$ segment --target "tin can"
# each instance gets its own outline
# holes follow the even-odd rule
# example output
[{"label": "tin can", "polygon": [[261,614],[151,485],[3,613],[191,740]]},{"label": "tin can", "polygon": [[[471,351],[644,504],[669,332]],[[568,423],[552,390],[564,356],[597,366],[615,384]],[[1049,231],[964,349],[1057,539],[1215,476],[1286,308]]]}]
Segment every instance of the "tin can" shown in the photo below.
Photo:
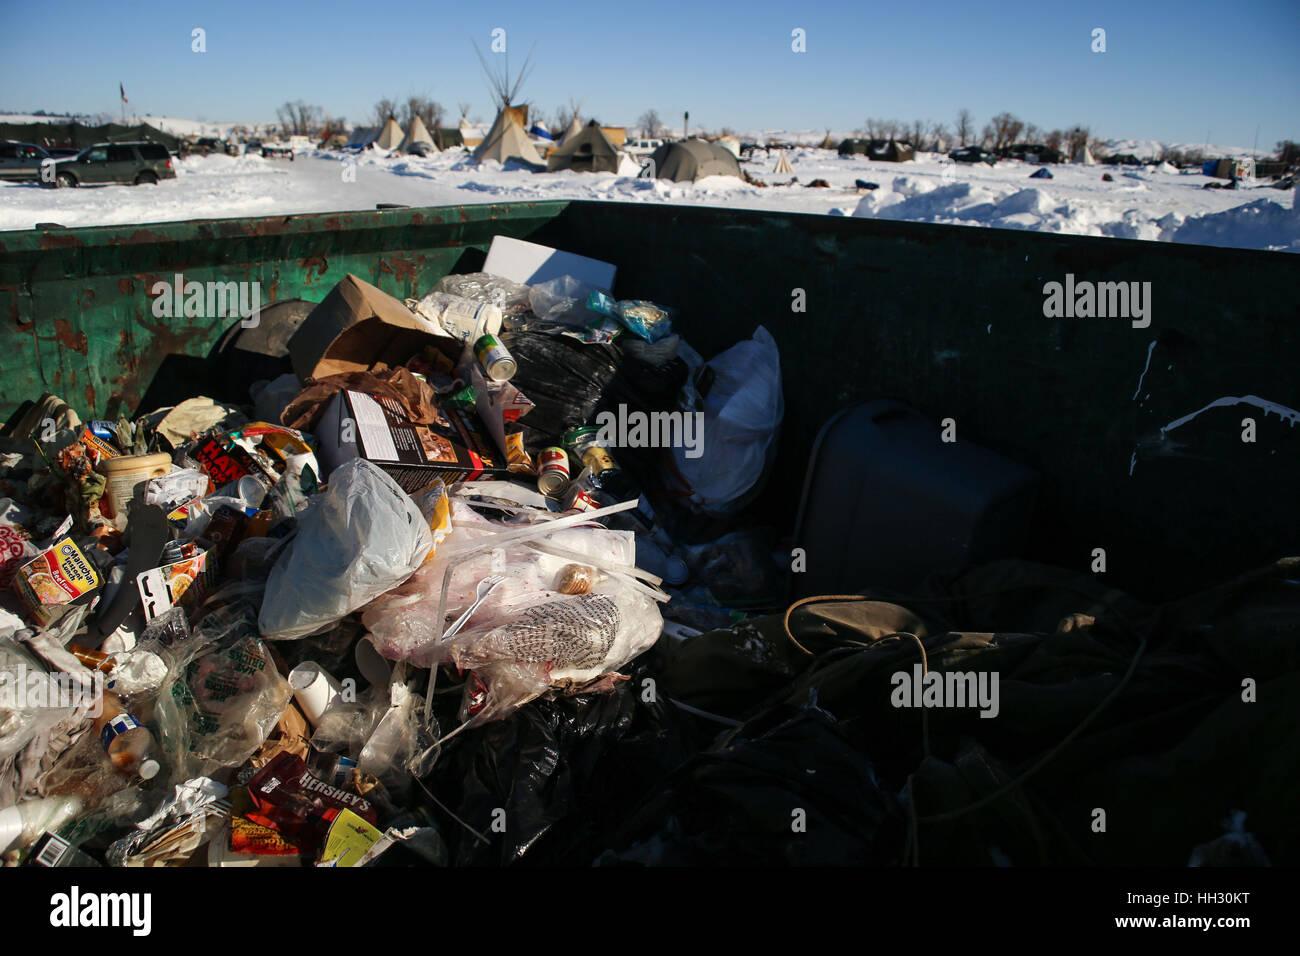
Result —
[{"label": "tin can", "polygon": [[579,511],[584,512],[598,509],[601,505],[590,492],[579,483],[574,483],[569,489],[565,496],[563,503],[565,511]]},{"label": "tin can", "polygon": [[514,375],[517,369],[517,364],[508,351],[495,335],[489,333],[480,337],[474,344],[475,355],[489,377],[494,381],[502,382],[507,381]]},{"label": "tin can", "polygon": [[553,497],[559,493],[570,481],[570,468],[568,454],[563,448],[553,446],[545,449],[538,455],[538,487],[542,494]]},{"label": "tin can", "polygon": [[617,465],[608,449],[601,444],[598,439],[599,429],[594,426],[586,426],[570,430],[563,437],[564,443],[582,463],[584,467],[589,468],[594,477],[599,477],[602,472],[619,470]]},{"label": "tin can", "polygon": [[93,420],[87,423],[87,426],[94,435],[100,439],[114,443],[118,440],[114,423],[104,420]]}]

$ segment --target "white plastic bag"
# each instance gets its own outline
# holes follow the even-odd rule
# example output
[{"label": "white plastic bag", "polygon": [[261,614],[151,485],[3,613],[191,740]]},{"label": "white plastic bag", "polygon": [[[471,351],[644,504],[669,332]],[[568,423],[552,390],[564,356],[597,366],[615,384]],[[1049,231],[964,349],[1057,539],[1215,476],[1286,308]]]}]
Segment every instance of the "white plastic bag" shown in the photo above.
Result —
[{"label": "white plastic bag", "polygon": [[281,555],[269,575],[258,625],[263,636],[272,640],[298,639],[325,629],[401,583],[417,570],[433,544],[431,529],[413,500],[383,471],[365,459],[354,458],[331,473],[328,490],[311,498],[307,509],[300,514],[297,535]]},{"label": "white plastic bag", "polygon": [[689,504],[708,515],[723,516],[736,512],[746,501],[746,494],[756,486],[771,461],[774,444],[784,411],[779,352],[774,338],[760,325],[751,340],[740,342],[707,363],[714,373],[713,384],[704,400],[702,454],[691,458],[687,453],[691,448],[675,447],[672,452],[675,469],[686,484]]}]

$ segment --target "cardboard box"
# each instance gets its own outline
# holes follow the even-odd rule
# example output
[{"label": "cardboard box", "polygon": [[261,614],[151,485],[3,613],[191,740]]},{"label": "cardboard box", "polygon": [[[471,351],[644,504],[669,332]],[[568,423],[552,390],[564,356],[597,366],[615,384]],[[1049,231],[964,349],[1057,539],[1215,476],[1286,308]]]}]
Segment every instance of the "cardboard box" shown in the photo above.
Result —
[{"label": "cardboard box", "polygon": [[22,601],[30,619],[47,628],[73,606],[90,602],[98,591],[102,583],[95,565],[86,557],[71,538],[65,536],[17,570],[12,582],[12,587]]},{"label": "cardboard box", "polygon": [[482,478],[508,478],[510,474],[503,458],[472,410],[440,408],[438,422],[432,425],[414,424],[404,418],[401,406],[390,399],[347,389],[336,394],[317,427],[317,456],[326,475],[353,457],[364,457],[384,470],[408,493],[414,494],[438,478],[447,483]]},{"label": "cardboard box", "polygon": [[320,304],[316,306],[290,338],[288,346],[293,369],[302,381],[336,374],[367,370],[380,361],[392,366],[401,365],[425,346],[450,341],[439,325],[409,310],[404,303],[350,273],[341,280]]},{"label": "cardboard box", "polygon": [[498,235],[492,240],[483,271],[496,276],[531,285],[570,275],[598,289],[612,291],[617,267],[601,261],[513,238]]}]

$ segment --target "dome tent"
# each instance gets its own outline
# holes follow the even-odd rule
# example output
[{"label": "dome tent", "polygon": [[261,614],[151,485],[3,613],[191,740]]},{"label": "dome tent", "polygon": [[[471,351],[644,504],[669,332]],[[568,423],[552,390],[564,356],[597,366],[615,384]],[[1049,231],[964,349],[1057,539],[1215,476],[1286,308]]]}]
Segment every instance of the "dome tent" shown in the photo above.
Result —
[{"label": "dome tent", "polygon": [[725,147],[699,140],[690,140],[666,144],[655,150],[651,157],[650,167],[657,178],[675,181],[696,181],[707,176],[718,175],[742,177],[737,158]]}]

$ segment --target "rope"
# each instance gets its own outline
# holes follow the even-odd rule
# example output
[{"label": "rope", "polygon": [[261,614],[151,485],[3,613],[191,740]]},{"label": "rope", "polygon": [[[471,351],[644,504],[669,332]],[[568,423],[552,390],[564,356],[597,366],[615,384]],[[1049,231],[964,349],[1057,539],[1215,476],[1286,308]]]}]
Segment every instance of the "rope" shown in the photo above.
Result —
[{"label": "rope", "polygon": [[490,845],[490,840],[480,833],[459,817],[434,796],[432,792],[428,789],[420,779],[413,774],[414,778],[426,795],[444,812],[473,835],[477,839],[485,845]]},{"label": "rope", "polygon": [[[919,865],[919,822],[934,823],[951,821],[988,806],[1022,785],[1069,745],[1121,694],[1132,678],[1146,649],[1150,632],[1154,630],[1155,621],[1148,625],[1147,633],[1139,634],[1113,602],[1104,597],[1098,598],[1081,587],[1065,584],[1028,583],[1020,585],[1007,586],[967,595],[938,598],[899,598],[910,603],[941,603],[1029,588],[1056,587],[1074,591],[1102,604],[1113,613],[1121,629],[1138,638],[1138,645],[1121,680],[1066,736],[1048,750],[1037,762],[1002,786],[971,804],[938,814],[917,817],[911,775],[907,777],[909,826],[904,851],[905,858],[910,849],[914,865]],[[789,627],[790,617],[797,608],[810,603],[833,601],[859,601],[876,599],[863,595],[822,595],[805,598],[791,605],[784,617],[783,626],[788,639],[807,654],[812,655],[793,635]],[[928,733],[927,712],[922,710],[922,742],[926,757],[930,755]],[[923,643],[915,634],[900,633],[880,638],[910,636],[920,645],[924,671],[929,672]],[[873,645],[859,642],[846,642],[866,647]],[[1040,839],[1035,826],[1035,840]]]}]

